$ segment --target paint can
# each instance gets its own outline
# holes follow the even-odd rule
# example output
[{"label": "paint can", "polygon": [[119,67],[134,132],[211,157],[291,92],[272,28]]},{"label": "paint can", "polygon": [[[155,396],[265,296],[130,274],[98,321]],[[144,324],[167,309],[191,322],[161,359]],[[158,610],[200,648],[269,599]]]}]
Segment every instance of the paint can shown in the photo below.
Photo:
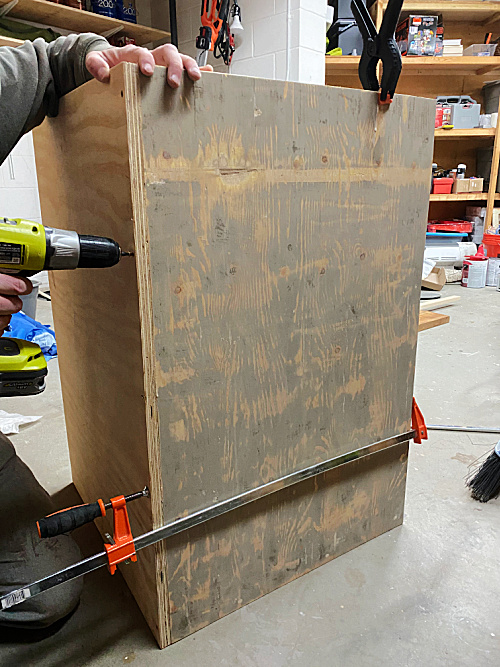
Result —
[{"label": "paint can", "polygon": [[499,282],[500,278],[500,258],[489,257],[488,262],[486,278],[486,286],[497,286]]},{"label": "paint can", "polygon": [[465,287],[478,289],[486,287],[486,278],[488,263],[488,258],[485,257],[482,245],[474,256],[466,256],[464,262],[461,285]]}]

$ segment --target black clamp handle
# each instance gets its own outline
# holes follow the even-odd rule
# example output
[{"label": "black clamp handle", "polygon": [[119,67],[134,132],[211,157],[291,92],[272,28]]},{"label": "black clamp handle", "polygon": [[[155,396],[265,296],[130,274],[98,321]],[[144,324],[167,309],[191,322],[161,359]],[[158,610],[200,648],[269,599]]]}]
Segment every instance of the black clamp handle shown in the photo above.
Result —
[{"label": "black clamp handle", "polygon": [[48,538],[57,536],[71,531],[88,523],[101,516],[104,516],[106,511],[103,501],[98,501],[93,503],[77,506],[57,512],[42,519],[37,522],[38,533],[41,538]]},{"label": "black clamp handle", "polygon": [[[389,0],[378,33],[366,7],[362,0],[352,0],[351,9],[363,39],[363,50],[360,60],[358,71],[361,83],[365,90],[380,91],[380,103],[387,103],[391,101],[398,82],[402,67],[401,55],[395,39],[395,32],[404,0]],[[377,76],[377,65],[380,60],[382,64],[382,80],[380,85]]]}]

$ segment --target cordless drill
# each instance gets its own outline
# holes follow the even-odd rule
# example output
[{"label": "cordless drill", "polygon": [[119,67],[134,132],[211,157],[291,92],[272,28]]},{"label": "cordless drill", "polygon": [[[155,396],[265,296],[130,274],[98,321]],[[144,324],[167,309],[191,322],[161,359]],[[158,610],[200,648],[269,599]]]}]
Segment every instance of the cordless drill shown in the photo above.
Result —
[{"label": "cordless drill", "polygon": [[[57,270],[81,268],[104,268],[116,265],[123,256],[129,256],[134,253],[123,252],[118,244],[110,238],[77,234],[76,232],[47,227],[39,223],[20,219],[0,218],[0,272],[25,276],[30,276],[42,270]],[[39,394],[45,389],[45,377],[47,373],[47,364],[39,346],[34,343],[18,339],[0,338],[0,397]]]}]

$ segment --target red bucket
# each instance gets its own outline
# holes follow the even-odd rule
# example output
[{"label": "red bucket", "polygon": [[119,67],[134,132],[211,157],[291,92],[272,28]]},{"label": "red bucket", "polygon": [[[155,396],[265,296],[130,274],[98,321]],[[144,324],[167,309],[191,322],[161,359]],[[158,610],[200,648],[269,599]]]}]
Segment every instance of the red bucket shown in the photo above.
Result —
[{"label": "red bucket", "polygon": [[500,234],[491,234],[485,233],[482,242],[485,247],[487,254],[488,258],[495,258],[500,257]]}]

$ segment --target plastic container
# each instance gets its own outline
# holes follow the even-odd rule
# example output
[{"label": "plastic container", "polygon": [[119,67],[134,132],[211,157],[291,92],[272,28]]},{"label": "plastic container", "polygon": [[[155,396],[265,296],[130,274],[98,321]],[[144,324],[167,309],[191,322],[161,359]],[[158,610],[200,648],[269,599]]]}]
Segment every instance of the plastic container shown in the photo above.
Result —
[{"label": "plastic container", "polygon": [[482,57],[489,56],[494,56],[497,45],[495,44],[473,44],[463,50],[463,56],[478,56]]},{"label": "plastic container", "polygon": [[495,258],[500,257],[500,234],[493,234],[485,233],[483,237],[483,244],[485,247],[488,258]]},{"label": "plastic container", "polygon": [[[452,124],[455,129],[471,129],[479,126],[479,118],[481,110],[481,105],[477,103],[474,99],[467,95],[460,95],[456,96],[441,96],[437,97],[437,104],[443,106],[443,125]],[[449,120],[445,119],[445,107],[451,108],[451,117]]]},{"label": "plastic container", "polygon": [[466,256],[463,264],[463,268],[461,285],[465,287],[476,289],[483,288],[486,286],[486,277],[488,265],[488,260],[484,253],[483,249],[481,246],[476,255],[470,256]]},{"label": "plastic container", "polygon": [[487,114],[491,113],[492,114],[498,112],[498,107],[500,91],[500,80],[495,80],[497,81],[492,81],[484,85],[482,89],[483,95],[483,113]]},{"label": "plastic container", "polygon": [[433,194],[451,194],[453,184],[454,180],[453,178],[435,178],[433,181]]},{"label": "plastic container", "polygon": [[431,233],[440,232],[455,232],[468,234],[473,231],[473,223],[469,222],[449,221],[451,222],[443,221],[429,221],[427,227],[427,232]]}]

